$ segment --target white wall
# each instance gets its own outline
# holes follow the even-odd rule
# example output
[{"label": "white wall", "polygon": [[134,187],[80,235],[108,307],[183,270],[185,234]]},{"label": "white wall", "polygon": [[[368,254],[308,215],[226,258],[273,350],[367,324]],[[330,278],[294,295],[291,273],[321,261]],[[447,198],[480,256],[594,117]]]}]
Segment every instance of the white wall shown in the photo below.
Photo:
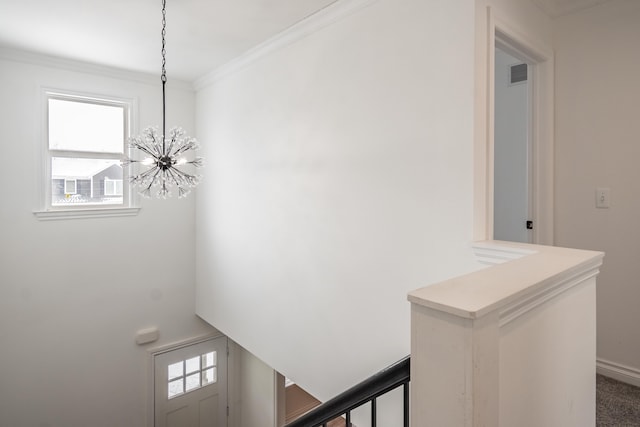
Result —
[{"label": "white wall", "polygon": [[[640,197],[638,190],[640,147],[640,111],[637,106],[640,95],[640,52],[637,47],[640,36],[640,3],[634,0],[614,0],[557,20],[555,28],[557,75],[557,130],[556,241],[558,245],[601,250],[607,252],[598,285],[598,358],[612,363],[612,367],[622,367],[623,372],[640,386],[640,342],[637,331],[640,315],[637,304],[640,299],[640,289],[637,284],[640,271],[637,255],[640,251],[640,229],[637,225]],[[595,209],[595,187],[609,187],[611,191],[611,208]]]},{"label": "white wall", "polygon": [[473,160],[473,93],[474,1],[380,0],[278,50],[197,92],[198,137],[211,143],[204,150],[210,167],[197,199],[197,313],[274,368],[292,379],[323,401],[409,353],[409,306],[405,299],[408,290],[477,268],[469,248],[472,235]]},{"label": "white wall", "polygon": [[[139,110],[139,128],[160,122],[161,92],[159,82],[151,84],[124,78],[114,78],[95,73],[64,70],[67,65],[55,60],[48,66],[6,59],[14,56],[3,51],[0,61],[0,115],[2,122],[4,160],[0,175],[5,190],[0,209],[0,387],[0,425],[15,427],[144,426],[147,412],[148,358],[146,349],[134,343],[136,330],[154,325],[160,329],[160,345],[209,332],[211,328],[194,315],[194,200],[142,201],[140,215],[133,217],[107,218],[39,222],[32,213],[37,207],[38,148],[42,145],[43,106],[41,102],[41,86],[137,99]],[[194,95],[191,91],[168,89],[168,119],[194,132]]]},{"label": "white wall", "polygon": [[230,410],[229,427],[279,427],[276,421],[278,417],[276,404],[284,404],[284,398],[280,401],[276,398],[277,390],[277,373],[265,363],[236,343],[230,340],[230,365],[229,402]]}]

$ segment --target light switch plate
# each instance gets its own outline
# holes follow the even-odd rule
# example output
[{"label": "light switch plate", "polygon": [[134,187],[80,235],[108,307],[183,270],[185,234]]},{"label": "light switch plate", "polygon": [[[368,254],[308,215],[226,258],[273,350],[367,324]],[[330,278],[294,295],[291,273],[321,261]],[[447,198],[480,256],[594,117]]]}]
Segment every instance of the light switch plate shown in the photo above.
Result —
[{"label": "light switch plate", "polygon": [[609,208],[610,206],[610,189],[608,188],[597,188],[596,191],[596,207],[599,208]]}]

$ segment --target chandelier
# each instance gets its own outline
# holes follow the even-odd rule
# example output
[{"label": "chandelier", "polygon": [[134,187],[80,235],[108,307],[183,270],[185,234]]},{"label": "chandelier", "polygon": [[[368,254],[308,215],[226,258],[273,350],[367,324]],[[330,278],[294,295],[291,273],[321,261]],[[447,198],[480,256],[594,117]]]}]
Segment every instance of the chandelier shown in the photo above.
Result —
[{"label": "chandelier", "polygon": [[167,135],[166,128],[166,100],[165,87],[167,79],[166,74],[166,0],[162,0],[162,71],[161,75],[162,89],[162,135],[156,127],[148,127],[144,129],[141,135],[129,138],[130,149],[139,151],[144,158],[140,160],[127,157],[122,163],[128,165],[137,163],[147,168],[130,176],[130,183],[139,189],[139,193],[144,197],[148,198],[152,197],[152,187],[157,187],[156,197],[165,199],[171,196],[170,190],[173,186],[177,187],[179,198],[185,197],[200,181],[201,176],[188,173],[182,169],[191,166],[198,168],[203,165],[203,160],[200,156],[188,161],[188,156],[200,147],[195,138],[189,137],[181,127],[172,127]]}]

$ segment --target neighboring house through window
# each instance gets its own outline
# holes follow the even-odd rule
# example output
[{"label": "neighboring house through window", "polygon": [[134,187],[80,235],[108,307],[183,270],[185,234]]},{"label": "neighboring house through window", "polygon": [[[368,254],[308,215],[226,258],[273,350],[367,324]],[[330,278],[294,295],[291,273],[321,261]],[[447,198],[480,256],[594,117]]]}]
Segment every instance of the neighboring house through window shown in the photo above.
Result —
[{"label": "neighboring house through window", "polygon": [[129,208],[128,188],[123,187],[123,168],[121,164],[129,134],[130,101],[46,91],[46,160],[47,166],[45,200],[45,210],[53,210],[87,208]]}]

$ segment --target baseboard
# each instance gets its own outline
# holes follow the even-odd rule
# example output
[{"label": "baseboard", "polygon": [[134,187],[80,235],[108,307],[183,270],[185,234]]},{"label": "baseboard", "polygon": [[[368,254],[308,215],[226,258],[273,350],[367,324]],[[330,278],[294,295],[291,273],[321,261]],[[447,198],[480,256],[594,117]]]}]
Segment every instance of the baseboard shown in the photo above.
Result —
[{"label": "baseboard", "polygon": [[596,364],[596,372],[604,376],[612,378],[619,381],[639,387],[640,387],[640,371],[639,369],[627,366],[614,362],[603,359],[597,359]]}]

